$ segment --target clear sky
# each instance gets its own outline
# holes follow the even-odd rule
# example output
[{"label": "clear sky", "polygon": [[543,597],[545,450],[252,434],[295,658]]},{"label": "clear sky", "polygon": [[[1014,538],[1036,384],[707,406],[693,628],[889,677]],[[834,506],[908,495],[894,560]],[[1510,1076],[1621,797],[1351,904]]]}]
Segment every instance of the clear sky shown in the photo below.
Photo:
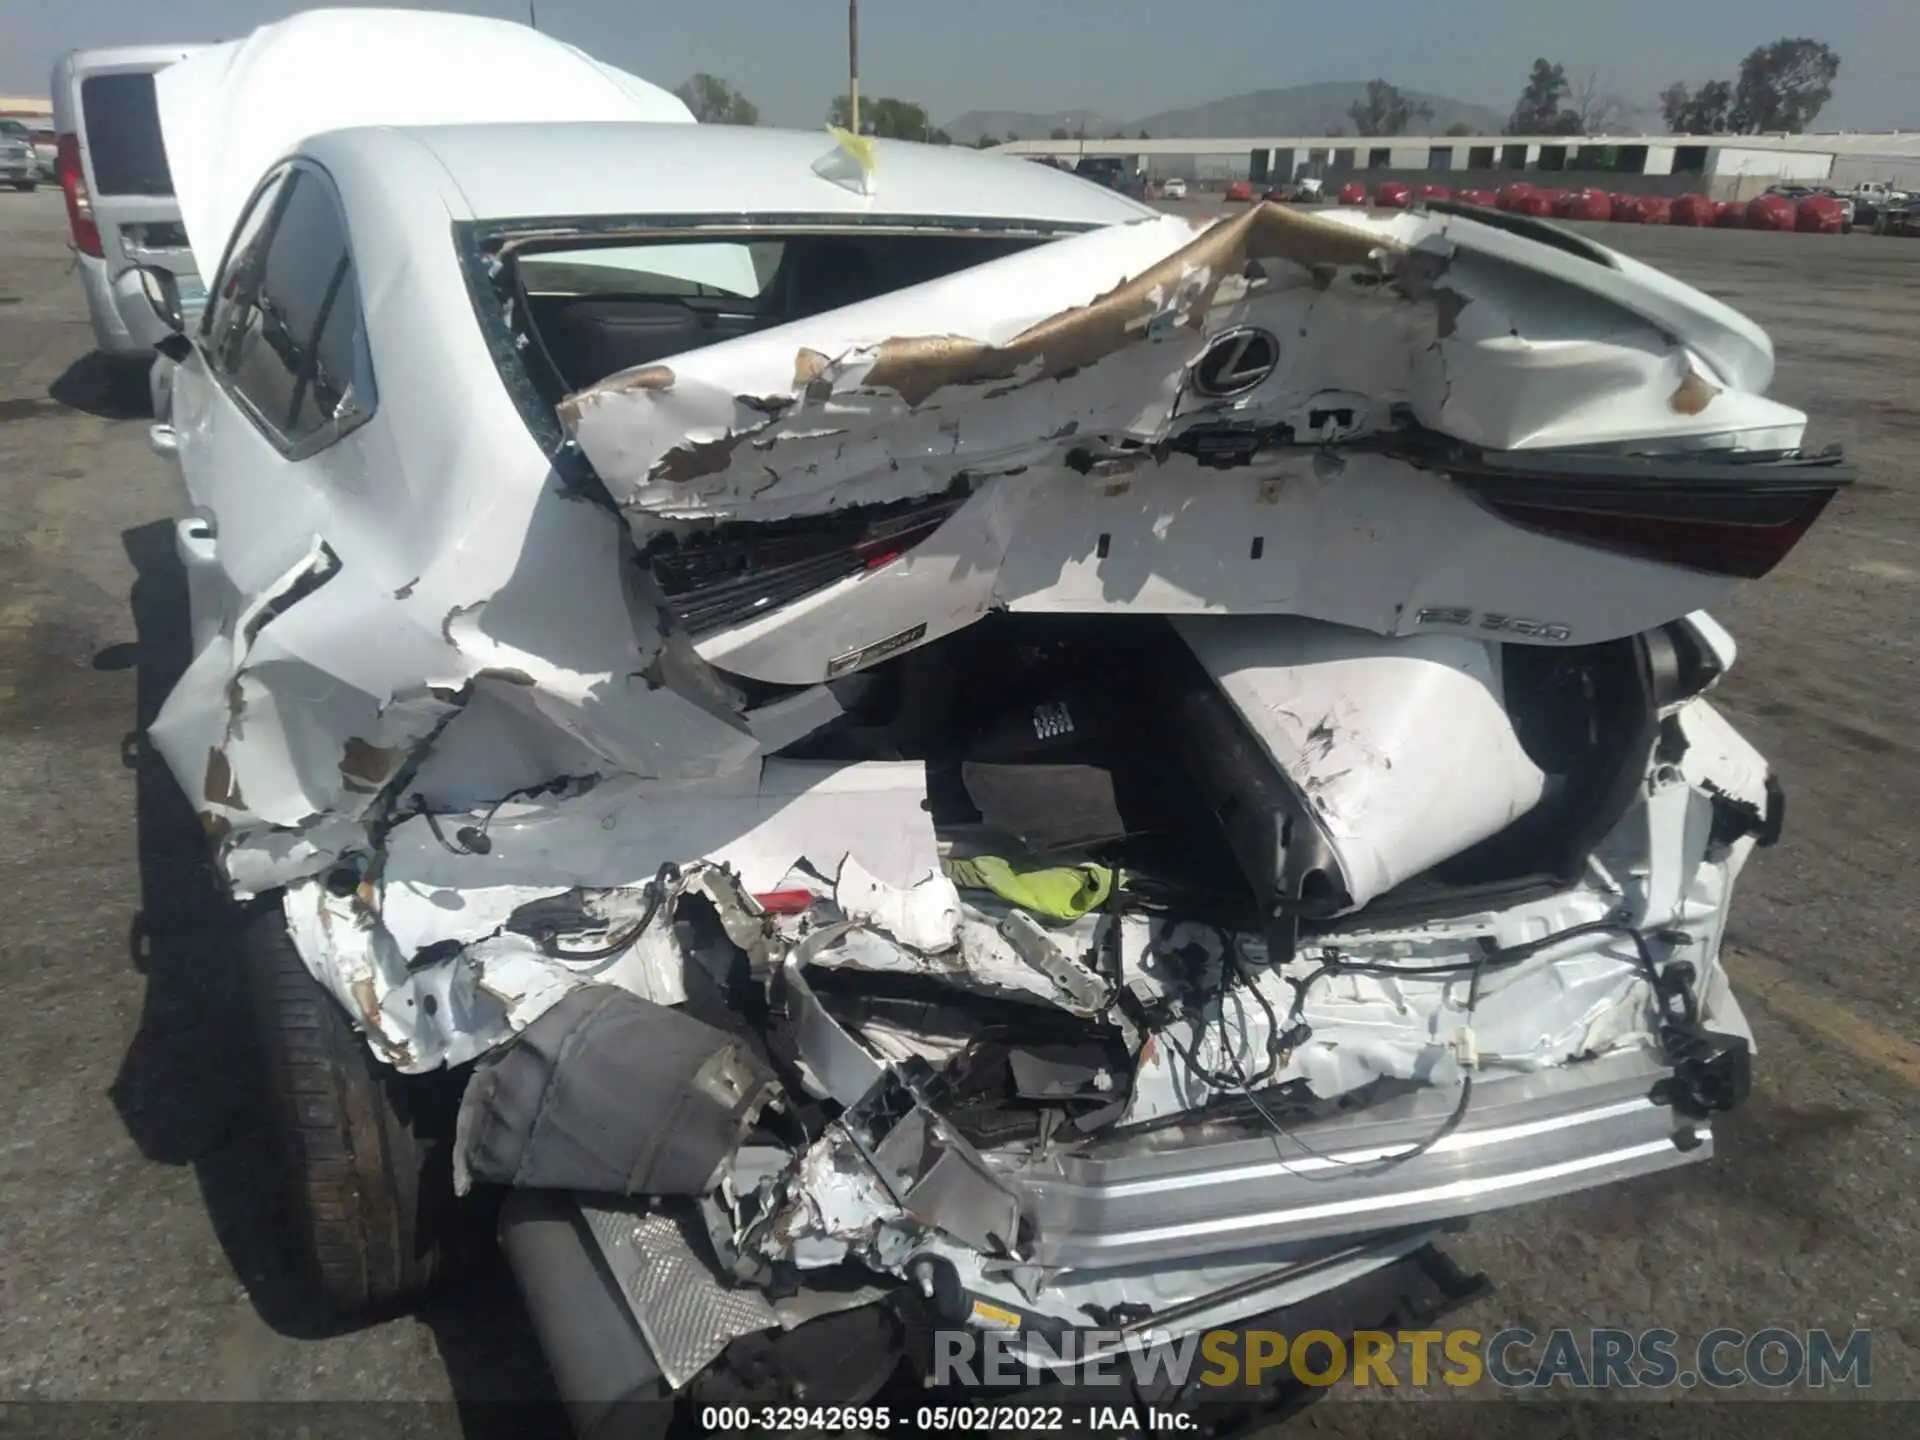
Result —
[{"label": "clear sky", "polygon": [[[1734,78],[1740,58],[1757,43],[1806,34],[1830,44],[1843,58],[1835,95],[1817,128],[1920,129],[1920,0],[1376,0],[1370,4],[1289,5],[1285,0],[862,0],[862,92],[919,101],[940,121],[974,108],[1037,111],[1087,107],[1121,120],[1262,88],[1380,76],[1402,85],[1504,109],[1510,107],[1536,54],[1563,61],[1571,74],[1597,68],[1611,90],[1646,105],[1674,79]],[[541,28],[657,83],[673,87],[697,69],[729,77],[758,104],[767,122],[810,126],[823,121],[829,95],[844,85],[847,25],[842,0],[537,0]],[[51,62],[66,49],[120,43],[227,39],[308,5],[280,0],[0,0],[0,94],[45,95]],[[525,18],[524,0],[454,0],[419,6]]]}]

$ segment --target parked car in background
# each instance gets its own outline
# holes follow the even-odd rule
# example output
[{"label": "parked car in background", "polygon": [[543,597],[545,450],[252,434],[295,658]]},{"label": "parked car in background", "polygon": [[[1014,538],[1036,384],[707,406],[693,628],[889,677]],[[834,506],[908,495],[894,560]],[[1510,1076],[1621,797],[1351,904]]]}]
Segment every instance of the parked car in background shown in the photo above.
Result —
[{"label": "parked car in background", "polygon": [[1882,210],[1892,205],[1897,205],[1912,198],[1908,193],[1886,182],[1866,180],[1841,193],[1854,203],[1854,224],[1877,228],[1876,222]]},{"label": "parked car in background", "polygon": [[41,166],[41,177],[49,183],[57,183],[57,135],[50,116],[43,122],[28,122],[33,145]]},{"label": "parked car in background", "polygon": [[32,191],[42,178],[40,162],[33,145],[31,131],[22,121],[8,118],[0,120],[0,182],[22,191]]},{"label": "parked car in background", "polygon": [[1237,202],[1251,202],[1256,198],[1251,182],[1243,180],[1234,180],[1226,186],[1223,198],[1228,201]]},{"label": "parked car in background", "polygon": [[1920,233],[1920,200],[1904,198],[1883,203],[1873,222],[1873,233],[1880,235],[1913,236]]},{"label": "parked car in background", "polygon": [[1162,197],[1169,200],[1185,200],[1188,196],[1188,186],[1186,180],[1181,177],[1172,177],[1165,182],[1162,188]]},{"label": "parked car in background", "polygon": [[1324,186],[1321,178],[1308,176],[1276,183],[1264,193],[1267,200],[1284,203],[1316,203],[1324,198]]},{"label": "parked car in background", "polygon": [[97,351],[118,365],[115,378],[143,386],[153,358],[150,305],[138,274],[141,267],[168,274],[185,313],[196,317],[205,297],[182,224],[156,110],[154,74],[202,47],[176,44],[71,51],[57,62],[51,75],[58,177],[65,195],[73,247]]}]

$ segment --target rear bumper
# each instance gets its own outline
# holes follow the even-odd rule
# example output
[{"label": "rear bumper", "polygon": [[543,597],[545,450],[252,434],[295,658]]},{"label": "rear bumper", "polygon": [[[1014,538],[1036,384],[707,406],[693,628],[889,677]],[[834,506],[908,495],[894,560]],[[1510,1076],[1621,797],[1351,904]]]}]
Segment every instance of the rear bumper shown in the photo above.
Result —
[{"label": "rear bumper", "polygon": [[79,253],[76,260],[97,352],[114,359],[151,358],[153,352],[135,341],[118,306],[107,261]]},{"label": "rear bumper", "polygon": [[[97,351],[111,359],[147,363],[156,355],[151,343],[141,337],[153,329],[153,315],[132,261],[120,258],[105,259],[77,253],[76,259]],[[164,263],[179,276],[191,276],[191,271],[171,262],[172,252],[162,252],[151,263]],[[198,321],[199,304],[189,305],[187,318],[190,326]]]},{"label": "rear bumper", "polygon": [[1458,1127],[1413,1159],[1391,1161],[1439,1131],[1457,1104],[1458,1091],[1428,1089],[1331,1124],[1299,1129],[1297,1141],[1266,1135],[1197,1141],[1190,1127],[1073,1156],[1048,1175],[1028,1171],[1006,1176],[1033,1228],[1035,1263],[1084,1269],[1132,1266],[1449,1220],[1666,1169],[1711,1155],[1711,1130],[1654,1099],[1654,1087],[1672,1072],[1651,1053],[1632,1053],[1476,1087]]}]

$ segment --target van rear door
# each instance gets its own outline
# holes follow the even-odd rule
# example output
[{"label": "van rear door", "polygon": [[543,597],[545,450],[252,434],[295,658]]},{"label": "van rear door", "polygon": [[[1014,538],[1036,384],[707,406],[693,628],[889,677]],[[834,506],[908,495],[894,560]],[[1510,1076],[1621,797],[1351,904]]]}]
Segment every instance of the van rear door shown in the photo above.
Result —
[{"label": "van rear door", "polygon": [[[62,111],[77,141],[79,171],[91,202],[91,216],[98,233],[99,256],[104,260],[117,297],[144,304],[138,285],[127,273],[138,264],[170,270],[180,281],[183,304],[197,312],[204,292],[182,227],[156,109],[154,73],[194,52],[196,45],[80,52],[72,57]],[[76,234],[76,243],[87,249],[86,239]]]}]

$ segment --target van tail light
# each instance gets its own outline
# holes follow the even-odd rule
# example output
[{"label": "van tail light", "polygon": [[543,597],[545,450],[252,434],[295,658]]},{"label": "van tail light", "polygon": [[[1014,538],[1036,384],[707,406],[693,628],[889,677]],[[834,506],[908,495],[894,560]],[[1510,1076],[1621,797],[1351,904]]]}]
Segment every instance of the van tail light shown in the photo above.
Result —
[{"label": "van tail light", "polygon": [[57,163],[59,180],[65,197],[73,243],[81,253],[96,258],[104,257],[100,233],[92,212],[92,203],[82,166],[77,134],[61,134],[57,141]]},{"label": "van tail light", "polygon": [[1748,579],[1765,576],[1787,556],[1842,487],[1853,480],[1837,449],[1821,454],[1724,452],[1694,456],[1650,457],[1525,453],[1483,454],[1447,464],[1451,476],[1487,508],[1515,524],[1565,540],[1703,572]]}]

